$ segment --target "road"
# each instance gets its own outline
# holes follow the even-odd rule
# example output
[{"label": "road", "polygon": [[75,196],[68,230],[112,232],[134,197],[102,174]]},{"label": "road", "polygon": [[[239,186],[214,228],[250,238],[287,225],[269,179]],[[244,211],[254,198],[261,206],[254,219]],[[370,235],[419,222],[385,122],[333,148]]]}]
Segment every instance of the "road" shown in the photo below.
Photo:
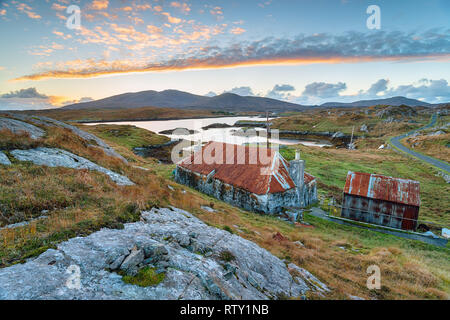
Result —
[{"label": "road", "polygon": [[425,126],[421,128],[391,139],[390,142],[393,146],[405,153],[409,154],[409,155],[421,160],[437,168],[450,174],[450,164],[444,161],[438,160],[434,158],[430,157],[414,151],[404,146],[400,141],[418,131],[430,128],[436,125],[437,117],[436,112],[432,117],[430,123]]}]

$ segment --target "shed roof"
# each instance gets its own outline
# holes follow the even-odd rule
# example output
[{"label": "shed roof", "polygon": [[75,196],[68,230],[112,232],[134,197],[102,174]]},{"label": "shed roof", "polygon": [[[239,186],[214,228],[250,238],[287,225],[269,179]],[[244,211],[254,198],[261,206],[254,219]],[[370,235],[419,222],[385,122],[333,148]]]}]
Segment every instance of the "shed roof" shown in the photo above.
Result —
[{"label": "shed roof", "polygon": [[381,175],[356,172],[349,171],[344,189],[344,193],[375,199],[415,206],[420,206],[420,183],[417,181],[390,177]]},{"label": "shed roof", "polygon": [[[193,154],[189,157],[181,161],[178,165],[183,168],[206,175],[212,174],[213,177],[233,186],[238,187],[259,195],[282,192],[295,187],[294,182],[289,174],[289,164],[278,152],[273,149],[253,147],[222,143],[212,141]],[[315,177],[305,173],[305,183],[311,182]]]}]

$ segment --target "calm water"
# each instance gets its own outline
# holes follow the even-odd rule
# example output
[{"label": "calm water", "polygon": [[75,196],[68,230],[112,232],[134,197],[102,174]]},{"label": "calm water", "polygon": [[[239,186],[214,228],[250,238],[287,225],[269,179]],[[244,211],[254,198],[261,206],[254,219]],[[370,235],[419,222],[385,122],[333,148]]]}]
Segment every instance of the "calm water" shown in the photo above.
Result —
[{"label": "calm water", "polygon": [[[266,138],[263,136],[245,137],[233,136],[232,131],[240,128],[219,128],[204,130],[201,128],[216,123],[222,123],[230,125],[234,125],[238,121],[263,121],[266,119],[255,117],[221,117],[219,118],[191,119],[173,120],[143,121],[118,122],[96,123],[90,123],[85,125],[111,124],[124,125],[131,125],[158,133],[167,130],[172,130],[178,128],[185,128],[189,130],[194,130],[198,132],[194,134],[180,136],[172,135],[166,135],[167,137],[174,138],[182,138],[193,141],[201,141],[203,142],[214,141],[231,143],[241,145],[247,143],[252,143],[265,142]],[[285,145],[290,145],[301,144],[309,146],[317,146],[322,147],[328,144],[318,142],[289,139],[270,139],[270,142]],[[264,129],[256,128],[257,133],[265,131]]]}]

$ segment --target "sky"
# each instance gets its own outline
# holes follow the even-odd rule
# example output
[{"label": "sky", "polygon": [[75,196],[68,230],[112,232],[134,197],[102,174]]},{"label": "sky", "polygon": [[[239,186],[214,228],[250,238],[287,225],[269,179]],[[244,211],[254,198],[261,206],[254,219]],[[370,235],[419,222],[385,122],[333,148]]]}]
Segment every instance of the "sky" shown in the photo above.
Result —
[{"label": "sky", "polygon": [[399,96],[404,96],[432,103],[450,102],[450,1],[446,0],[238,0],[188,0],[184,1],[156,0],[0,0],[0,109],[29,109],[52,108],[128,92],[174,89],[210,96],[226,92],[267,97],[308,105],[313,105],[331,101],[343,102]]}]

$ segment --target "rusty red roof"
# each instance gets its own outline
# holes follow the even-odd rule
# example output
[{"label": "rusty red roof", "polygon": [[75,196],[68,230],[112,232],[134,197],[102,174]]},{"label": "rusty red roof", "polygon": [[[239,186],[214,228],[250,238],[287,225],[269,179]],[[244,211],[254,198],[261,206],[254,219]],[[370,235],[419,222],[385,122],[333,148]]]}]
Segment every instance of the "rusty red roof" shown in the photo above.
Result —
[{"label": "rusty red roof", "polygon": [[381,175],[356,172],[349,171],[347,177],[344,192],[348,194],[366,197],[374,199],[382,200],[414,206],[420,206],[420,183],[417,181],[390,177]]},{"label": "rusty red roof", "polygon": [[[222,143],[212,141],[193,154],[189,157],[181,161],[178,165],[183,168],[205,175],[209,175],[226,183],[249,191],[255,194],[261,195],[269,193],[276,193],[285,191],[295,187],[294,182],[289,174],[289,163],[277,152],[273,149],[253,147]],[[305,182],[308,183],[315,179],[314,177],[305,173]]]}]

